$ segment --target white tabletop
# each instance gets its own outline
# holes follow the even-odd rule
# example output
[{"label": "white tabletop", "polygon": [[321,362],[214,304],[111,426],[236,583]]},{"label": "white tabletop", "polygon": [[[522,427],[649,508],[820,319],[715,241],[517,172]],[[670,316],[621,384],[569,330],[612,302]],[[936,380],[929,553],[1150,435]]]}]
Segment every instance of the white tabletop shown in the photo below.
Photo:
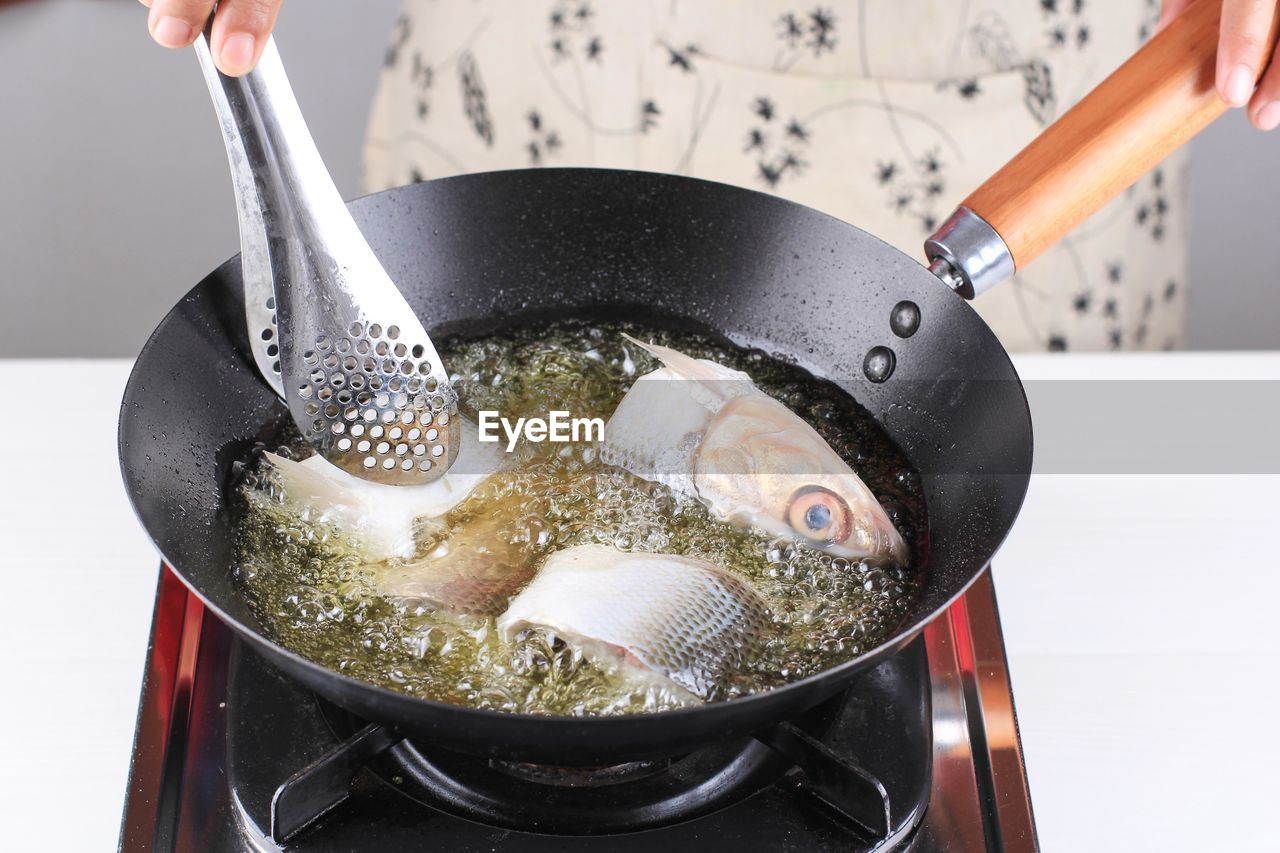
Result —
[{"label": "white tabletop", "polygon": [[[1273,542],[1280,517],[1280,475],[1113,474],[1063,469],[1035,476],[1022,515],[996,562],[995,575],[1038,828],[1044,850],[1275,850],[1275,836],[1269,820],[1280,748],[1273,726],[1280,693],[1280,638],[1274,628],[1280,569]],[[34,443],[18,419],[0,419],[0,470],[4,470],[0,605],[0,653],[7,687],[0,708],[4,772],[0,779],[0,848],[15,850],[104,850],[116,845],[159,560],[134,518],[120,481],[115,450],[116,413],[129,365],[124,359],[57,363],[86,379],[85,420],[70,453],[54,453]],[[1017,359],[1023,378],[1212,378],[1225,376],[1280,380],[1280,353],[1130,356],[1030,356]],[[0,387],[13,387],[49,364],[0,360]]]}]

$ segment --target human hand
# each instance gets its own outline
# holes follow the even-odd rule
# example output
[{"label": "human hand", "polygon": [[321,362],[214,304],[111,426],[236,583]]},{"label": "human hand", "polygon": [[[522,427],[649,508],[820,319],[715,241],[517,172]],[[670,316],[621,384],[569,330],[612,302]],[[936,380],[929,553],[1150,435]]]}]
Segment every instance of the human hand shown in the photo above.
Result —
[{"label": "human hand", "polygon": [[[1268,42],[1280,0],[1223,0],[1216,68],[1216,87],[1221,97],[1232,107],[1248,107],[1249,120],[1260,130],[1272,130],[1280,125],[1280,45],[1272,48]],[[1160,25],[1164,26],[1196,0],[1164,0]],[[1265,75],[1259,80],[1259,73],[1267,67]]]},{"label": "human hand", "polygon": [[[283,0],[220,0],[210,35],[210,49],[218,68],[228,76],[240,76],[253,69],[273,28]],[[148,29],[153,39],[163,46],[176,49],[189,46],[204,28],[215,5],[214,0],[139,0],[149,8]]]}]

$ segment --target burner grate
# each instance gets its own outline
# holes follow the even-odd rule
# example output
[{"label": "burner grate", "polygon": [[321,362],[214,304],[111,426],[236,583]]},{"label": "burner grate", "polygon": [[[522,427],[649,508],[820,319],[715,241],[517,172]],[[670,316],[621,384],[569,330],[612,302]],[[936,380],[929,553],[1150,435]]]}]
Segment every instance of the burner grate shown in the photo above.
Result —
[{"label": "burner grate", "polygon": [[888,768],[897,779],[916,779],[915,789],[897,792],[910,806],[894,809],[888,788],[869,769],[833,750],[821,740],[847,714],[865,719],[873,710],[895,707],[884,688],[921,690],[926,669],[919,643],[912,653],[897,656],[880,668],[900,671],[865,678],[872,690],[854,690],[755,737],[710,745],[682,757],[601,768],[556,767],[476,758],[406,740],[377,725],[365,725],[322,699],[316,702],[336,737],[345,739],[280,786],[272,800],[272,838],[285,842],[318,823],[347,797],[358,774],[367,770],[389,787],[424,806],[488,826],[527,833],[598,836],[643,831],[695,821],[735,805],[775,785],[811,801],[843,825],[875,843],[908,830],[921,816],[929,778],[928,707],[915,700],[919,719],[895,721],[926,733],[915,751],[898,752]]},{"label": "burner grate", "polygon": [[543,785],[578,788],[591,787],[601,787],[634,781],[663,772],[671,766],[672,758],[634,761],[600,767],[551,766],[527,762],[490,759],[488,763],[491,768],[516,778]]},{"label": "burner grate", "polygon": [[274,841],[288,840],[316,822],[348,798],[355,775],[370,761],[403,739],[384,726],[369,724],[333,749],[295,774],[277,789],[272,799],[270,832]]}]

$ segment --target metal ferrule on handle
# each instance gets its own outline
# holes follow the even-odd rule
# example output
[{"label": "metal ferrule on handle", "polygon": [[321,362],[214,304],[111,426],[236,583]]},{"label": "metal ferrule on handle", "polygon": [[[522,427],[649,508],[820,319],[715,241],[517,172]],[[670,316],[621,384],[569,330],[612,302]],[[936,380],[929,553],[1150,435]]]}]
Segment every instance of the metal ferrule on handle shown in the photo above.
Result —
[{"label": "metal ferrule on handle", "polygon": [[967,207],[961,205],[925,243],[925,253],[930,262],[930,270],[964,298],[971,299],[1013,275],[1015,271],[1014,259],[1006,243],[987,221]]}]

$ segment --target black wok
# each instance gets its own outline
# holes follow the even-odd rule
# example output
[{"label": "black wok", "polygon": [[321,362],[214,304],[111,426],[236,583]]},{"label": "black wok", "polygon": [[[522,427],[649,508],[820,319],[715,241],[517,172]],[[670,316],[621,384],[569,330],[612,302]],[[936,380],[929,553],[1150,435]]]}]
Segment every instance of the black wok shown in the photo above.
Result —
[{"label": "black wok", "polygon": [[[353,202],[351,209],[377,255],[433,333],[487,329],[537,315],[626,315],[699,326],[788,357],[842,386],[873,414],[919,470],[928,510],[928,554],[924,587],[895,636],[863,656],[804,680],[760,695],[670,713],[585,719],[519,715],[473,710],[396,693],[327,670],[271,642],[232,582],[233,533],[227,507],[236,464],[288,416],[282,402],[257,375],[246,337],[238,261],[233,258],[192,289],[161,323],[140,355],[125,394],[119,426],[123,476],[139,517],[171,567],[212,610],[262,654],[317,693],[363,717],[459,751],[558,764],[600,764],[679,753],[709,741],[752,734],[817,704],[912,638],[976,578],[1009,531],[1027,489],[1032,453],[1031,421],[1021,385],[999,341],[967,304],[921,265],[857,228],[801,206],[747,190],[672,176],[595,170],[535,170],[464,176],[393,190]],[[1210,114],[1212,56],[1198,47],[1215,20],[1200,2],[1195,29],[1176,23],[1008,168],[1002,191],[1000,175],[969,202],[999,228],[1019,265],[1104,199],[1102,175],[1121,181],[1184,138]],[[1044,146],[1078,138],[1082,124],[1097,139],[1130,119],[1098,109],[1097,98],[1158,73],[1186,91],[1160,83],[1135,120],[1181,123],[1155,146],[1073,149],[1071,157],[1046,157]],[[870,382],[863,373],[864,357],[878,345],[892,349],[897,367],[885,382]],[[918,333],[903,339],[890,330],[891,312],[903,299],[916,303],[922,317]],[[1037,175],[1063,193],[1065,210],[1046,226],[1043,195],[1024,181]],[[1042,218],[1029,232],[1015,214],[1019,197]],[[1074,169],[1088,172],[1076,191],[1064,176]]]},{"label": "black wok", "polygon": [[[1027,404],[1009,358],[979,316],[920,265],[860,230],[804,207],[747,190],[671,176],[588,170],[535,170],[464,176],[397,189],[356,201],[351,209],[377,255],[430,328],[463,331],[513,323],[513,314],[636,314],[708,328],[792,358],[840,384],[878,418],[920,471],[929,517],[927,581],[900,631],[883,646],[834,670],[765,694],[667,714],[589,719],[555,718],[477,711],[391,692],[322,668],[269,641],[232,580],[233,531],[227,509],[237,463],[287,417],[282,402],[257,374],[246,339],[238,261],[229,261],[195,287],[163,321],[142,351],[126,391],[119,430],[124,477],[140,517],[170,566],[219,616],[286,672],[350,711],[456,749],[546,762],[603,763],[685,751],[693,744],[756,732],[837,692],[857,673],[904,644],[976,577],[1007,533],[1024,495],[1031,465],[1031,427]],[[887,382],[867,381],[861,365],[869,348],[891,346],[898,366]],[[919,332],[903,340],[889,329],[893,307],[906,298],[920,306]]]}]

